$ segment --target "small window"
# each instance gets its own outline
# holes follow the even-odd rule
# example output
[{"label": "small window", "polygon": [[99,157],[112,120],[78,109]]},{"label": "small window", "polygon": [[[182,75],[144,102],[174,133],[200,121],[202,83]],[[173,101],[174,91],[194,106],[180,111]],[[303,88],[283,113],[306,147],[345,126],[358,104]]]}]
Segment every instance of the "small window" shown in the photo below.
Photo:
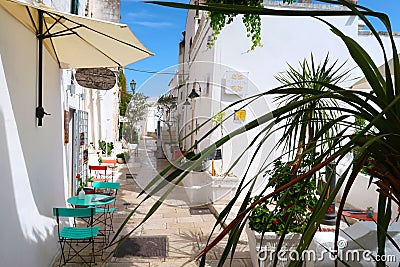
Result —
[{"label": "small window", "polygon": [[210,80],[208,79],[210,79],[208,76],[205,90],[205,95],[208,96],[209,95],[210,87]]},{"label": "small window", "polygon": [[76,14],[76,15],[78,14],[79,0],[71,0],[71,12],[72,14]]}]

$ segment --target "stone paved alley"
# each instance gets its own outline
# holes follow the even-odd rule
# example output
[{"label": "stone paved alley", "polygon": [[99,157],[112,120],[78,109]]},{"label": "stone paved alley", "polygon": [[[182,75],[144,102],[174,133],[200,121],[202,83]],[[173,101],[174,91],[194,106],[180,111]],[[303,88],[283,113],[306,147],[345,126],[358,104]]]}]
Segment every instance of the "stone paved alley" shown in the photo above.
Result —
[{"label": "stone paved alley", "polygon": [[[213,214],[191,215],[187,203],[187,197],[183,188],[178,188],[171,196],[148,221],[132,234],[131,238],[153,237],[161,239],[166,238],[166,251],[160,251],[158,256],[155,250],[147,253],[153,257],[143,256],[121,255],[113,256],[105,266],[141,266],[145,267],[166,266],[198,266],[198,263],[193,260],[197,254],[204,246],[216,220]],[[118,170],[118,180],[121,184],[121,188],[118,192],[116,204],[117,210],[114,216],[114,228],[117,229],[129,213],[143,198],[138,196],[142,189],[156,174],[156,170],[162,170],[168,163],[166,159],[157,159],[155,139],[146,138],[140,141],[138,153],[128,165],[119,165]],[[231,267],[252,266],[245,235],[242,233],[243,241],[239,243]],[[156,200],[150,198],[129,221],[123,233],[127,232],[135,227],[144,218],[147,211]],[[217,266],[219,256],[223,251],[223,242],[212,251],[207,258],[207,266]],[[227,200],[222,200],[212,206],[217,210],[222,208]],[[154,239],[146,239],[154,244]],[[159,246],[156,242],[154,250]],[[149,247],[141,250],[153,249]]]}]

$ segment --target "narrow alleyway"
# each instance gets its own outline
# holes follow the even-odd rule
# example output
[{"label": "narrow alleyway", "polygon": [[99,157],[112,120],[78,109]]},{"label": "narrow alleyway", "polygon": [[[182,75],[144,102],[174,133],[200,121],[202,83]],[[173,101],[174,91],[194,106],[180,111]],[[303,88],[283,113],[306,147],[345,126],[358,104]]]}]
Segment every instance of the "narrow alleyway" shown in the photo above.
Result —
[{"label": "narrow alleyway", "polygon": [[[216,220],[212,214],[191,215],[187,202],[187,197],[183,187],[177,187],[168,199],[146,223],[133,233],[132,238],[143,237],[166,237],[166,257],[150,257],[125,255],[122,257],[113,257],[106,266],[195,266],[199,265],[192,260],[205,245]],[[138,155],[134,158],[134,162],[129,164],[129,168],[121,169],[120,181],[121,187],[117,202],[118,209],[115,222],[117,227],[123,222],[126,216],[144,197],[138,198],[138,194],[142,189],[157,173],[168,165],[167,159],[158,159],[156,153],[156,144],[154,139],[143,139],[140,144]],[[232,266],[251,266],[251,262],[246,242],[239,244],[235,258],[236,258]],[[134,227],[144,218],[146,213],[155,201],[155,199],[150,199],[130,220],[124,232],[126,232]],[[217,258],[222,252],[223,244],[213,251],[208,257],[207,264],[210,266],[216,266],[218,261]]]}]

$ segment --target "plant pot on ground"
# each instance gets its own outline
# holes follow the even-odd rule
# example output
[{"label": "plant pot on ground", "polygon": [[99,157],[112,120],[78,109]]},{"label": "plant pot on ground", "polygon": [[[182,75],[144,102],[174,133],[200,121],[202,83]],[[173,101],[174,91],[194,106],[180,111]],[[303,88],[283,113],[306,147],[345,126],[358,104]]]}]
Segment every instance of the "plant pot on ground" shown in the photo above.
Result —
[{"label": "plant pot on ground", "polygon": [[103,152],[101,153],[107,156],[110,156],[112,151],[114,148],[114,144],[111,142],[107,142],[103,140],[99,140],[99,149]]},{"label": "plant pot on ground", "polygon": [[[246,235],[247,233],[251,260],[253,266],[260,267],[274,266],[274,255],[277,255],[276,250],[278,246],[280,240],[280,236],[273,232],[269,232],[261,233],[251,230],[248,224],[246,226]],[[291,251],[295,251],[299,243],[301,238],[301,234],[297,233],[289,233],[285,235],[282,247],[279,254],[277,266],[286,266],[289,264],[290,260],[289,256]]]},{"label": "plant pot on ground", "polygon": [[[317,195],[316,182],[313,177],[308,177],[302,181],[282,191],[266,201],[257,204],[248,217],[248,225],[246,231],[248,235],[249,239],[250,252],[252,260],[254,266],[262,266],[260,260],[267,266],[273,266],[273,257],[279,252],[283,257],[279,257],[278,262],[284,259],[287,253],[296,249],[301,237],[301,233],[305,230],[308,222],[310,218],[312,209],[317,202]],[[264,174],[269,180],[267,185],[267,189],[277,189],[291,181],[294,176],[293,174],[297,169],[297,174],[305,173],[310,165],[311,158],[307,156],[302,160],[295,162],[284,162],[280,159],[273,162],[273,167]],[[282,234],[285,233],[284,240],[281,248],[277,248]],[[255,196],[251,202],[257,201],[262,196]],[[299,169],[297,164],[300,164]]]},{"label": "plant pot on ground", "polygon": [[125,154],[124,153],[120,153],[116,155],[117,162],[121,164],[125,163],[126,162],[125,158]]}]

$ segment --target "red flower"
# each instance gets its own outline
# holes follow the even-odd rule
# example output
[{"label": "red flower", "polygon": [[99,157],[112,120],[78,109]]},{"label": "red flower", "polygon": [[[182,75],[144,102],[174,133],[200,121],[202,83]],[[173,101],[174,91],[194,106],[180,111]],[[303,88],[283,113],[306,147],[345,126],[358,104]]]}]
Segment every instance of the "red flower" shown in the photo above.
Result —
[{"label": "red flower", "polygon": [[279,221],[277,220],[275,220],[272,222],[274,225],[278,225],[279,223]]},{"label": "red flower", "polygon": [[80,179],[80,175],[79,172],[76,176],[77,179]]},{"label": "red flower", "polygon": [[327,211],[327,213],[333,213],[334,211],[333,207],[331,206],[330,205]]}]

